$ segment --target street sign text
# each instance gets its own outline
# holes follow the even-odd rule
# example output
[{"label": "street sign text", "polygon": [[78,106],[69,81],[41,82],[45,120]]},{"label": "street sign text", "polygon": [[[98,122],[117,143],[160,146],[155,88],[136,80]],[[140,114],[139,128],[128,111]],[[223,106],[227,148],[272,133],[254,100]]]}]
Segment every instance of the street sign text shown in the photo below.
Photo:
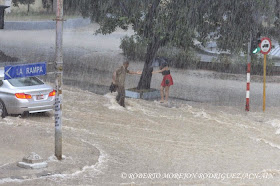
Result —
[{"label": "street sign text", "polygon": [[5,80],[17,78],[26,77],[39,76],[46,75],[46,63],[44,62],[40,62],[42,63],[25,64],[21,65],[15,65],[5,66],[4,78]]}]

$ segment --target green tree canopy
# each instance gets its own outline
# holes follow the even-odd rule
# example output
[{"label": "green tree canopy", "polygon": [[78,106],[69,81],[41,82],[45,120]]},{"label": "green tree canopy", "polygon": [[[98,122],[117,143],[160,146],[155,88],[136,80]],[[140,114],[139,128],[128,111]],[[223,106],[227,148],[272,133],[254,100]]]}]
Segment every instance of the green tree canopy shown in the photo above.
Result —
[{"label": "green tree canopy", "polygon": [[[279,22],[279,0],[235,0],[231,1],[217,0],[211,0],[209,10],[210,12],[206,14],[204,21],[208,21],[215,24],[214,33],[216,34],[212,35],[217,38],[218,49],[227,50],[237,53],[242,52],[247,52],[247,44],[249,40],[250,34],[251,32],[254,40],[258,32],[260,32],[262,36],[267,36],[272,37],[275,39],[279,39],[279,34],[274,31],[279,29],[279,23],[278,25],[275,23]],[[205,29],[205,27],[201,27],[198,29]]]},{"label": "green tree canopy", "polygon": [[[91,17],[92,20],[97,21],[100,25],[100,29],[96,32],[104,34],[110,34],[118,28],[127,29],[131,25],[136,34],[148,43],[145,63],[143,71],[138,87],[140,89],[150,88],[152,72],[151,64],[159,48],[160,47],[170,43],[175,46],[183,48],[186,50],[193,45],[193,39],[196,35],[196,31],[199,23],[204,24],[202,14],[200,14],[207,6],[203,6],[195,0],[182,1],[156,0],[141,0],[143,1],[135,0],[97,0],[93,1],[85,0],[81,0],[76,4],[84,16]],[[207,3],[207,0],[202,0],[206,3]]]},{"label": "green tree canopy", "polygon": [[215,38],[220,49],[238,53],[243,51],[245,54],[251,31],[255,38],[257,32],[261,32],[264,35],[279,38],[278,30],[280,25],[279,18],[279,0],[178,0],[174,1],[168,0],[74,0],[65,1],[66,7],[74,9],[79,9],[83,16],[88,17],[100,24],[100,29],[96,32],[104,34],[109,34],[115,31],[119,27],[126,30],[130,25],[137,35],[148,43],[145,63],[143,71],[138,87],[140,89],[150,88],[152,72],[151,64],[160,46],[164,46],[168,43],[174,46],[187,50],[194,45],[194,38],[203,43],[211,38]]}]

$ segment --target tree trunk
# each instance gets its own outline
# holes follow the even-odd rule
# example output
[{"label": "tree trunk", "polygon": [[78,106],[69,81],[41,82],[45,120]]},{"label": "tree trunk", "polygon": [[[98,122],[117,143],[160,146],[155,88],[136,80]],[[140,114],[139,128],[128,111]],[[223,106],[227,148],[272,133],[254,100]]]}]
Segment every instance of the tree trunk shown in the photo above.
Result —
[{"label": "tree trunk", "polygon": [[[151,66],[152,59],[151,62],[147,59],[146,59],[144,67],[142,73],[140,80],[138,84],[137,89],[150,89],[150,87],[152,75],[153,68]],[[151,56],[153,55],[149,54],[149,58],[153,57]]]},{"label": "tree trunk", "polygon": [[153,20],[156,15],[156,10],[159,5],[160,1],[161,0],[154,0],[150,7],[146,18],[147,25],[145,25],[144,33],[144,37],[147,38],[151,38],[151,40],[149,44],[148,43],[147,51],[145,59],[145,63],[140,80],[138,84],[137,89],[150,89],[151,80],[152,76],[153,66],[152,68],[152,63],[159,48],[161,44],[161,41],[159,36],[152,32],[149,32],[152,30],[153,26]]},{"label": "tree trunk", "polygon": [[150,89],[151,80],[152,76],[153,66],[152,68],[152,63],[158,50],[160,46],[160,41],[156,36],[153,41],[148,45],[147,50],[144,67],[142,73],[140,80],[138,84],[137,89]]},{"label": "tree trunk", "polygon": [[51,12],[55,12],[53,11],[54,3],[53,5],[53,0],[50,1],[51,7]]},{"label": "tree trunk", "polygon": [[30,4],[28,2],[28,7],[27,14],[29,14],[30,8]]},{"label": "tree trunk", "polygon": [[57,0],[52,0],[52,11],[55,12],[56,12],[57,2]]}]

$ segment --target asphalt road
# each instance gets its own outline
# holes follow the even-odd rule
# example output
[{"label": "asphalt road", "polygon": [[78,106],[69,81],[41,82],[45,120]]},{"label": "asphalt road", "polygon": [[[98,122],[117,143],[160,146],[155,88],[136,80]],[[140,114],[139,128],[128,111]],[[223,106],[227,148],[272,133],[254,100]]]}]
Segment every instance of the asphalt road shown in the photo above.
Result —
[{"label": "asphalt road", "polygon": [[[119,48],[121,36],[134,34],[130,29],[126,32],[119,30],[110,35],[93,35],[94,31],[98,28],[98,25],[94,24],[87,27],[76,29],[66,29],[64,32],[64,57],[65,69],[64,75],[66,84],[80,85],[80,88],[98,93],[107,93],[107,88],[111,82],[112,72],[121,64],[124,59]],[[246,74],[236,75],[199,70],[200,71],[172,69],[171,73],[174,79],[174,85],[171,89],[171,97],[199,102],[205,102],[213,104],[232,106],[238,106],[242,110],[245,104],[246,86]],[[20,58],[22,62],[38,62],[45,61],[50,62],[54,61],[55,45],[55,34],[54,30],[27,31],[21,31],[1,30],[0,41],[0,50],[11,56]],[[280,77],[267,77],[267,82],[266,96],[267,106],[278,106],[280,102],[280,89],[279,87]],[[250,94],[252,109],[262,106],[262,77],[258,76],[252,76],[251,89]],[[131,76],[127,78],[127,87],[131,88],[136,86],[139,80],[139,76]],[[159,88],[162,76],[158,74],[153,76],[152,83],[152,88]],[[130,66],[131,70],[141,70],[143,67],[143,62],[132,62]]]},{"label": "asphalt road", "polygon": [[[245,105],[246,75],[232,75],[207,71],[201,71],[170,69],[174,80],[174,85],[171,89],[171,96],[176,99],[171,99],[171,108],[154,101],[127,99],[127,109],[119,107],[114,98],[115,94],[107,94],[107,86],[110,84],[113,70],[120,65],[124,59],[119,48],[120,40],[126,33],[119,30],[108,36],[92,35],[98,25],[92,25],[85,28],[70,30],[65,30],[64,43],[65,82],[76,87],[70,86],[64,88],[63,126],[66,161],[58,163],[52,157],[53,142],[54,122],[52,113],[48,116],[33,115],[26,119],[10,117],[0,121],[0,148],[1,152],[0,169],[0,184],[9,185],[163,185],[193,185],[226,184],[230,185],[243,184],[264,184],[275,185],[279,183],[280,176],[279,163],[279,151],[280,147],[279,134],[280,119],[278,114],[279,108],[279,77],[268,77],[267,92],[267,112],[262,114],[262,86],[261,77],[253,76],[253,81],[251,85],[251,113],[244,112]],[[51,30],[31,31],[14,31],[0,30],[0,50],[11,56],[21,58],[23,63],[27,62],[54,61],[54,54],[55,32]],[[29,151],[40,152],[45,159],[49,159],[51,166],[43,172],[29,172],[19,173],[15,163]],[[171,176],[177,173],[244,173],[243,179],[235,178],[217,179],[213,178],[205,179],[199,178],[191,179],[187,177],[180,178]],[[127,87],[131,88],[137,85],[140,76],[127,76]],[[159,173],[168,177],[154,179],[139,177],[143,173]],[[251,179],[245,176],[251,173],[265,174],[270,179]],[[159,88],[162,76],[158,74],[153,76],[152,87]],[[142,62],[131,62],[130,70],[140,70],[143,66]],[[106,95],[99,95],[92,92],[102,93]],[[8,132],[12,133],[9,138]],[[27,144],[28,148],[23,147]]]}]

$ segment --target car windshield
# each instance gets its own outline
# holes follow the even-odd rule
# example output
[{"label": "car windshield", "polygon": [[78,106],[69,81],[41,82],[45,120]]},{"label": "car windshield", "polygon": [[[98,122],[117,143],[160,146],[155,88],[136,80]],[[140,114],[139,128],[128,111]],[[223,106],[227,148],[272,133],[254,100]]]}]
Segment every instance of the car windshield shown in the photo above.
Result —
[{"label": "car windshield", "polygon": [[7,81],[13,86],[16,87],[33,86],[36,85],[40,85],[45,84],[42,81],[35,77],[23,77],[25,78],[11,79]]}]

